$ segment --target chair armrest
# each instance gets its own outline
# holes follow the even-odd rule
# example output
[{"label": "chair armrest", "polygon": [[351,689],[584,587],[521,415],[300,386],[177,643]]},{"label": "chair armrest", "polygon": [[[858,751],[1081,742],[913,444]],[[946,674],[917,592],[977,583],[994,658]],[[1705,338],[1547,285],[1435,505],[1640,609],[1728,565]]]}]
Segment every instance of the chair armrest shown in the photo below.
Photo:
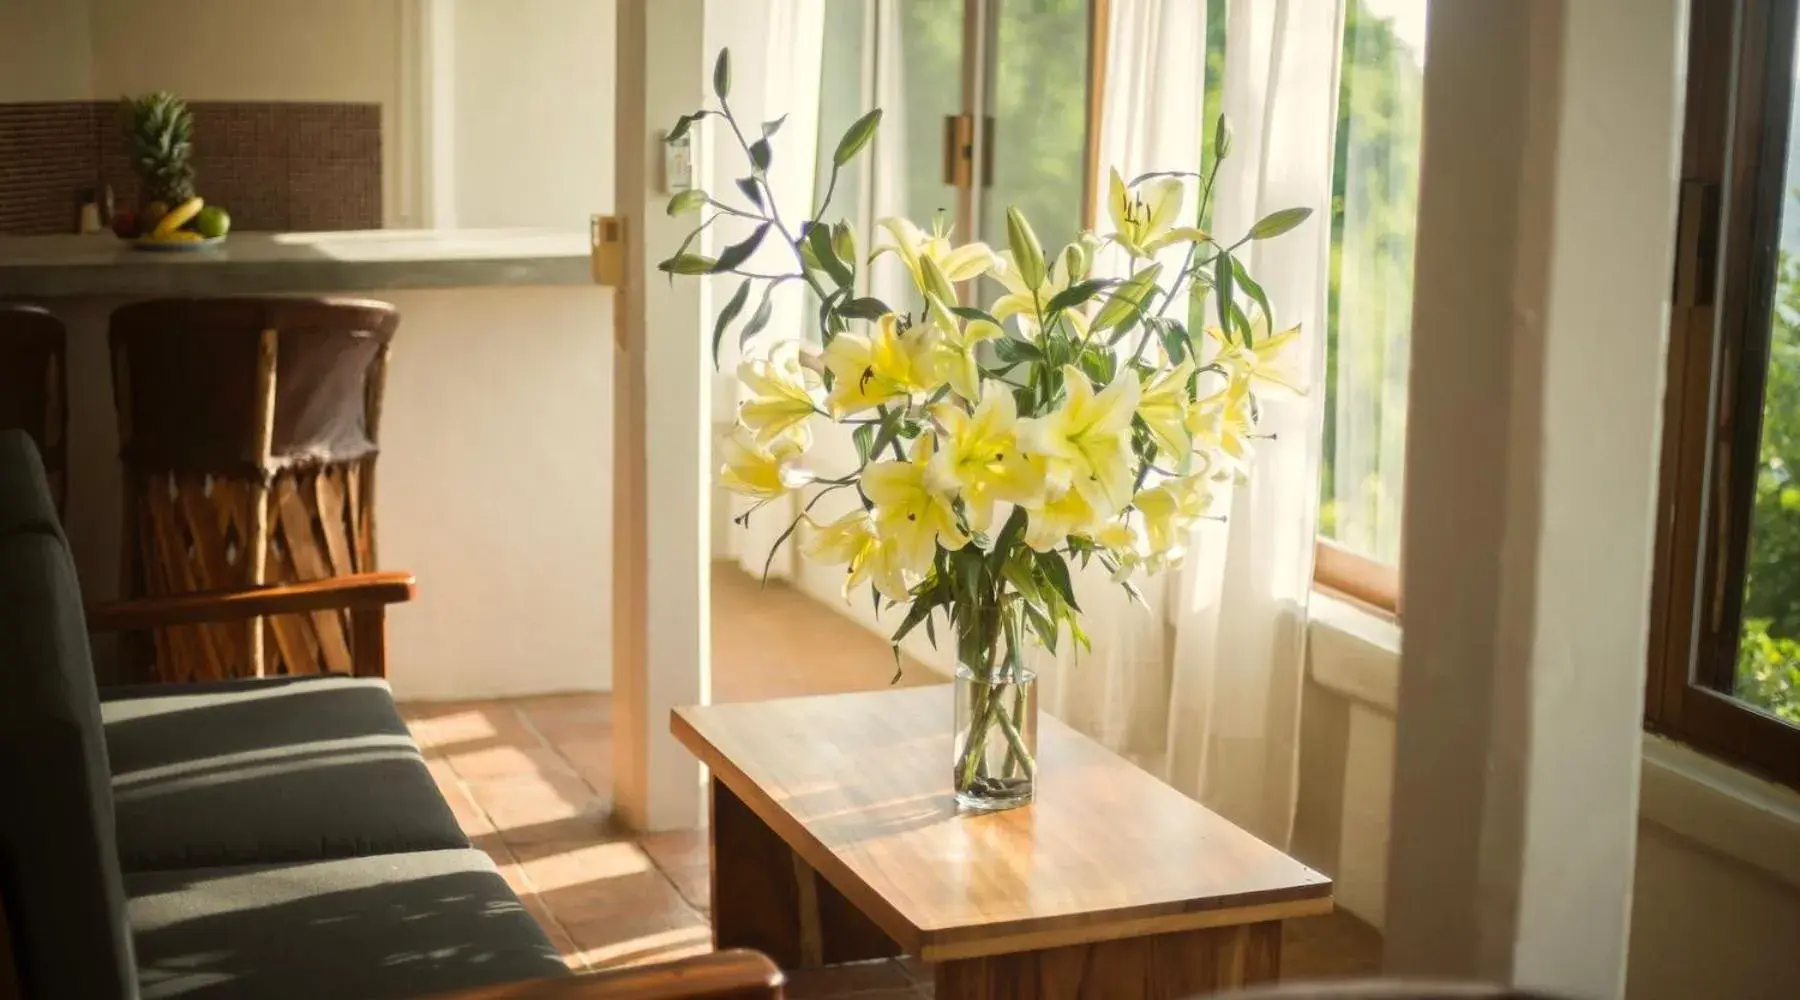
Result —
[{"label": "chair armrest", "polygon": [[766,957],[753,951],[733,950],[642,967],[488,986],[434,996],[429,1000],[766,1000],[781,1000],[784,979],[779,969]]},{"label": "chair armrest", "polygon": [[367,610],[412,600],[416,590],[413,575],[405,572],[379,572],[337,577],[315,581],[110,602],[88,608],[87,624],[91,632],[129,631],[178,625],[238,621],[262,616],[338,609]]}]

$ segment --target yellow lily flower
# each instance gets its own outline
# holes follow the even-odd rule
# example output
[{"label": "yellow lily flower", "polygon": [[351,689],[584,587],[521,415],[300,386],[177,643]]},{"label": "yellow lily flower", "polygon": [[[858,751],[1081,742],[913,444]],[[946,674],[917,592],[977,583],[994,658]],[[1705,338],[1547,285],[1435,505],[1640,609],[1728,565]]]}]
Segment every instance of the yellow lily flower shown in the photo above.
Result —
[{"label": "yellow lily flower", "polygon": [[1135,257],[1150,257],[1163,248],[1177,242],[1197,242],[1208,238],[1204,231],[1190,227],[1179,227],[1174,224],[1180,217],[1185,187],[1179,178],[1169,177],[1152,178],[1138,185],[1135,191],[1128,188],[1115,167],[1111,172],[1109,210],[1115,230],[1111,238]]},{"label": "yellow lily flower", "polygon": [[979,399],[981,391],[980,372],[974,348],[981,341],[1003,337],[1005,332],[994,323],[979,319],[965,322],[958,316],[937,296],[927,293],[927,312],[931,325],[941,334],[933,340],[931,352],[933,363],[933,382],[940,383],[947,382],[958,396],[972,403]]},{"label": "yellow lily flower", "polygon": [[1138,492],[1131,502],[1142,517],[1144,566],[1152,573],[1178,566],[1185,554],[1193,527],[1211,508],[1213,498],[1203,475],[1192,475],[1169,480],[1155,487]]},{"label": "yellow lily flower", "polygon": [[847,600],[852,590],[871,579],[879,592],[893,601],[906,601],[908,588],[891,554],[891,549],[883,544],[875,529],[874,521],[868,511],[858,508],[829,524],[820,525],[807,521],[814,528],[804,548],[806,556],[828,565],[847,564],[847,571],[842,592]]},{"label": "yellow lily flower", "polygon": [[[1054,296],[1086,275],[1070,275],[1064,254],[1059,253],[1046,270],[1045,280],[1035,289],[1028,287],[1010,252],[1001,253],[1000,265],[992,275],[1007,291],[993,303],[991,314],[1001,322],[1017,316],[1020,332],[1028,338],[1035,338],[1038,333],[1037,308],[1048,304]],[[1064,313],[1079,337],[1086,339],[1092,320],[1084,308],[1075,308]]]},{"label": "yellow lily flower", "polygon": [[1056,493],[1068,488],[1080,493],[1090,506],[1104,518],[1123,508],[1129,499],[1133,482],[1133,456],[1130,446],[1131,420],[1139,400],[1142,385],[1134,373],[1124,371],[1097,395],[1085,374],[1072,365],[1064,367],[1066,396],[1062,407],[1045,416],[1022,421],[1020,437],[1030,452],[1048,459],[1049,488]]},{"label": "yellow lily flower", "polygon": [[726,488],[741,495],[763,500],[773,499],[813,481],[816,475],[800,466],[801,455],[810,444],[810,431],[802,424],[766,443],[760,442],[750,428],[739,424],[721,442],[722,466],[719,479]]},{"label": "yellow lily flower", "polygon": [[871,337],[846,332],[836,336],[825,350],[823,362],[835,379],[827,403],[833,416],[840,418],[890,402],[906,400],[914,392],[926,391],[938,384],[932,377],[932,339],[923,325],[900,333],[896,317],[889,314],[881,316]]},{"label": "yellow lily flower", "polygon": [[946,492],[957,492],[963,500],[972,528],[985,533],[992,523],[996,502],[1035,503],[1044,491],[1043,462],[1034,462],[1018,447],[1016,409],[1013,395],[1005,386],[988,382],[972,415],[955,404],[939,404],[932,412],[943,429],[944,447],[936,454],[930,470],[933,484]]},{"label": "yellow lily flower", "polygon": [[920,436],[908,461],[873,462],[864,469],[861,479],[862,493],[875,505],[874,516],[875,530],[882,544],[891,546],[896,569],[910,587],[930,570],[939,544],[950,550],[961,549],[970,539],[958,526],[950,495],[934,487],[929,470],[937,448],[930,434]]},{"label": "yellow lily flower", "polygon": [[1027,520],[1024,541],[1033,550],[1041,552],[1051,551],[1065,544],[1069,536],[1088,537],[1104,528],[1105,517],[1097,512],[1081,492],[1069,489],[1053,497],[1048,497],[1038,504],[1026,506]]},{"label": "yellow lily flower", "polygon": [[1239,466],[1247,462],[1252,450],[1249,439],[1256,423],[1250,405],[1249,381],[1245,378],[1233,378],[1224,389],[1203,398],[1190,410],[1188,427],[1200,455],[1210,461],[1210,454],[1221,453]]},{"label": "yellow lily flower", "polygon": [[797,426],[802,426],[817,409],[822,393],[818,374],[802,367],[794,351],[784,351],[767,359],[753,359],[739,365],[738,374],[739,381],[754,394],[739,405],[740,421],[755,432],[758,443],[766,444]]},{"label": "yellow lily flower", "polygon": [[887,252],[894,252],[901,258],[916,286],[923,292],[933,291],[920,262],[927,258],[935,263],[951,283],[967,281],[986,273],[998,265],[998,256],[983,242],[973,242],[956,247],[951,244],[949,231],[935,226],[932,233],[927,234],[909,220],[897,217],[881,219],[878,224],[888,232],[894,242],[878,246],[872,258]]},{"label": "yellow lily flower", "polygon": [[1302,395],[1307,391],[1292,368],[1291,348],[1300,336],[1301,328],[1297,325],[1270,337],[1267,330],[1268,319],[1259,312],[1252,324],[1254,346],[1246,346],[1240,333],[1235,332],[1228,334],[1216,327],[1205,328],[1205,334],[1216,346],[1217,350],[1211,360],[1227,369],[1234,379],[1243,379],[1285,393]]},{"label": "yellow lily flower", "polygon": [[1192,405],[1188,389],[1195,367],[1190,357],[1174,367],[1155,373],[1142,391],[1137,409],[1138,415],[1145,421],[1156,444],[1158,457],[1178,464],[1193,451],[1193,436],[1188,427],[1189,413]]}]

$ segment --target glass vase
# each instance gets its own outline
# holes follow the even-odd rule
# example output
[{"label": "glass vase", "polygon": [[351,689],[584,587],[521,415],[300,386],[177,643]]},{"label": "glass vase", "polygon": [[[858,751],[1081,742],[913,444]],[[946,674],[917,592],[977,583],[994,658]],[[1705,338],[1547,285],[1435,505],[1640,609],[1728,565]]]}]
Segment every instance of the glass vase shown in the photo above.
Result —
[{"label": "glass vase", "polygon": [[955,683],[953,786],[958,804],[969,810],[992,811],[1027,805],[1034,800],[1037,780],[1037,675],[1022,664],[1021,627],[1011,613],[992,612],[973,616],[977,620],[959,631],[959,661]]}]

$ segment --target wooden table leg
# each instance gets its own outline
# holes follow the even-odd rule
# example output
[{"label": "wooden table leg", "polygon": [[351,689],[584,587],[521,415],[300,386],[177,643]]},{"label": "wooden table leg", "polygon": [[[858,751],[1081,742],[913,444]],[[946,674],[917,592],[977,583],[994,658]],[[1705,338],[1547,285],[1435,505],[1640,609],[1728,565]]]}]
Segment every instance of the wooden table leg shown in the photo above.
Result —
[{"label": "wooden table leg", "polygon": [[937,963],[935,967],[935,1000],[1113,1000],[1184,997],[1275,980],[1279,973],[1281,930],[1279,921],[1195,930]]},{"label": "wooden table leg", "polygon": [[715,778],[711,785],[711,860],[713,936],[717,949],[746,948],[764,952],[784,970],[898,956],[901,951],[887,935],[822,878],[726,786]]}]

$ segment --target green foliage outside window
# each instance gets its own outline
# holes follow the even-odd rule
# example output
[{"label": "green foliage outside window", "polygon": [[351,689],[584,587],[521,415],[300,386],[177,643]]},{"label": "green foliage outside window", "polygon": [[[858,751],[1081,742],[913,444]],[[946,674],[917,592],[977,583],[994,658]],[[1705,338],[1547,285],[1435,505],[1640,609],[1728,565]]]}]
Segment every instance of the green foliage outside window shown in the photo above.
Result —
[{"label": "green foliage outside window", "polygon": [[1800,467],[1800,261],[1783,252],[1779,262],[1754,504],[1741,633],[1734,695],[1792,722],[1800,723],[1800,477],[1795,476]]}]

